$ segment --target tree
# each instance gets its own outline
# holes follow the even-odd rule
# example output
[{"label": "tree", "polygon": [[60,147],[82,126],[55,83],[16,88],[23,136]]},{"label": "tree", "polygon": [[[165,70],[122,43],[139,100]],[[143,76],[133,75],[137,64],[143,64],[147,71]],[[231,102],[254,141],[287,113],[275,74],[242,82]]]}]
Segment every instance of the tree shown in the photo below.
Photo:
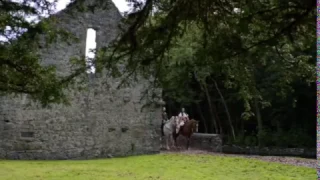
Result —
[{"label": "tree", "polygon": [[[269,2],[253,1],[249,2],[233,1],[185,1],[181,0],[165,1],[146,0],[145,6],[128,16],[129,27],[118,43],[113,54],[116,60],[126,53],[130,54],[128,69],[144,69],[151,66],[150,71],[143,71],[159,78],[159,85],[165,88],[171,89],[170,93],[176,100],[184,103],[194,101],[198,98],[193,95],[199,93],[186,90],[188,82],[192,76],[192,72],[197,72],[199,81],[203,90],[202,97],[207,97],[208,105],[212,99],[212,90],[216,81],[221,84],[227,96],[226,104],[233,100],[243,103],[242,119],[251,119],[255,117],[258,124],[259,142],[262,142],[265,123],[261,114],[265,108],[274,104],[281,98],[285,99],[293,93],[293,84],[300,79],[307,83],[314,80],[315,74],[315,65],[309,62],[312,58],[311,54],[305,52],[315,47],[310,45],[315,43],[315,27],[314,23],[315,11],[315,3],[311,1],[306,1],[302,3],[294,1],[275,1]],[[212,121],[217,129],[218,123],[213,117]],[[195,26],[200,30],[196,32],[192,30]],[[180,77],[189,77],[187,80]],[[276,96],[270,94],[276,92]],[[154,9],[158,10],[151,14]],[[232,90],[233,94],[227,93]],[[209,111],[214,108],[210,107]]]},{"label": "tree", "polygon": [[[267,145],[268,130],[275,120],[277,125],[277,133],[282,135],[279,129],[292,128],[286,125],[292,119],[295,104],[301,103],[300,98],[313,91],[307,86],[314,81],[315,73],[315,64],[312,60],[315,47],[315,2],[310,0],[301,2],[292,0],[284,1],[252,1],[248,2],[231,0],[227,1],[197,0],[193,1],[185,0],[146,0],[144,4],[136,0],[131,0],[134,10],[124,20],[126,27],[121,37],[109,47],[101,48],[98,52],[96,61],[97,73],[101,73],[103,69],[107,69],[115,77],[122,76],[119,69],[119,63],[126,72],[124,77],[150,76],[154,77],[154,86],[164,88],[164,97],[178,103],[197,108],[201,118],[208,131],[218,133],[224,132],[238,139],[244,131],[243,124],[249,121],[254,121],[258,128],[259,146]],[[84,72],[86,67],[82,66],[70,77],[56,77],[54,67],[44,67],[39,65],[37,57],[34,52],[38,44],[33,40],[39,32],[46,32],[52,21],[42,21],[38,24],[16,20],[10,12],[24,11],[29,12],[26,5],[12,3],[19,7],[12,10],[1,11],[13,27],[24,27],[29,33],[19,36],[19,42],[13,38],[1,45],[1,72],[0,87],[2,93],[27,93],[40,100],[45,104],[52,102],[62,102],[66,98],[63,90],[73,78]],[[55,30],[48,37],[48,43],[58,34],[64,34],[63,30]],[[294,119],[295,124],[303,121]],[[21,54],[13,54],[19,49]],[[5,26],[1,26],[3,35]],[[29,73],[25,78],[22,73]],[[34,15],[39,13],[31,11]],[[309,128],[313,123],[308,123]],[[79,59],[78,63],[84,62]]]},{"label": "tree", "polygon": [[[21,93],[30,94],[33,98],[41,100],[42,104],[47,104],[49,102],[59,102],[63,96],[61,85],[59,84],[59,80],[55,75],[54,67],[44,67],[39,64],[39,58],[36,54],[37,46],[33,38],[38,33],[44,33],[48,30],[49,22],[44,22],[40,24],[35,23],[37,19],[41,19],[42,13],[52,13],[53,7],[54,4],[44,0],[34,0],[24,1],[20,3],[5,0],[0,2],[0,35],[2,38],[0,46],[0,91],[2,95]],[[27,21],[26,17],[32,17],[35,19]],[[23,33],[28,32],[28,35]]]},{"label": "tree", "polygon": [[64,90],[70,85],[75,77],[85,72],[86,68],[82,66],[68,77],[59,77],[56,75],[55,66],[45,66],[40,64],[40,57],[37,52],[39,49],[41,41],[39,41],[40,36],[45,39],[45,45],[49,45],[56,40],[60,36],[62,40],[74,42],[75,39],[72,34],[62,29],[58,29],[54,24],[57,23],[52,15],[54,13],[56,1],[40,0],[24,0],[19,2],[8,0],[2,0],[0,3],[0,95],[21,94],[28,94],[34,100],[38,101],[45,106],[51,103],[68,103],[66,94]]}]

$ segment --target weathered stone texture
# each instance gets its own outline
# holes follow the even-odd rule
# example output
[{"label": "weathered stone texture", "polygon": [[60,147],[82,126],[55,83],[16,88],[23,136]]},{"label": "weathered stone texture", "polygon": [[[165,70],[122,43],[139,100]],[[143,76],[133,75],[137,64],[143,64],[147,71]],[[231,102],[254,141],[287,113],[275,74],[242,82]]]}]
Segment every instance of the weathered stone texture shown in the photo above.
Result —
[{"label": "weathered stone texture", "polygon": [[[70,90],[71,106],[55,105],[51,108],[44,109],[28,100],[27,96],[14,97],[1,97],[0,110],[0,158],[13,159],[84,159],[101,157],[135,155],[137,154],[156,153],[160,151],[160,134],[159,129],[161,121],[161,108],[157,105],[141,110],[143,104],[140,100],[143,91],[146,87],[147,81],[136,83],[129,87],[117,90],[116,87],[119,83],[116,79],[92,77],[87,85],[88,90],[84,91]],[[112,2],[107,11],[97,9],[93,12],[77,12],[72,5],[69,9],[56,14],[60,26],[72,32],[80,39],[79,43],[68,45],[64,43],[57,43],[41,51],[43,63],[57,65],[59,74],[64,75],[70,73],[69,58],[85,55],[86,28],[94,28],[97,32],[97,48],[106,45],[116,37],[118,32],[117,28],[121,18],[120,14]]]}]

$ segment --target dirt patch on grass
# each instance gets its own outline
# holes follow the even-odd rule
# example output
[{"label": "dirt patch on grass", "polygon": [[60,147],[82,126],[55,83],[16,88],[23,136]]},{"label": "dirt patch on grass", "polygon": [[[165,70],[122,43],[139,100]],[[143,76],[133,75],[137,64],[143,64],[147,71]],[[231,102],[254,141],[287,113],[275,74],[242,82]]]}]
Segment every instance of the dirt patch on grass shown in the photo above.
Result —
[{"label": "dirt patch on grass", "polygon": [[199,150],[173,150],[171,151],[163,151],[160,153],[165,153],[163,154],[170,153],[174,153],[193,154],[204,154],[216,156],[220,156],[239,157],[250,158],[257,159],[270,162],[276,162],[280,163],[293,165],[298,166],[308,167],[313,168],[317,168],[317,160],[315,159],[300,158],[296,157],[276,156],[267,156],[249,155],[229,154],[218,153],[205,151]]}]

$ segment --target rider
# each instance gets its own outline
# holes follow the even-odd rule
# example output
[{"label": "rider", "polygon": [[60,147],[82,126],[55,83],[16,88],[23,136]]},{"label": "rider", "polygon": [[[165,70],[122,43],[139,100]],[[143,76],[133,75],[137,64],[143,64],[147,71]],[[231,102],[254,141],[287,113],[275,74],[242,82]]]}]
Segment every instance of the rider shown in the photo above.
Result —
[{"label": "rider", "polygon": [[181,128],[189,119],[189,115],[185,112],[185,108],[182,108],[180,114],[179,112],[178,119],[179,119],[178,122],[176,129],[176,133],[178,133]]},{"label": "rider", "polygon": [[163,107],[162,118],[161,128],[162,136],[164,136],[163,128],[165,123],[168,119],[167,112],[166,114],[166,109],[167,108]]}]

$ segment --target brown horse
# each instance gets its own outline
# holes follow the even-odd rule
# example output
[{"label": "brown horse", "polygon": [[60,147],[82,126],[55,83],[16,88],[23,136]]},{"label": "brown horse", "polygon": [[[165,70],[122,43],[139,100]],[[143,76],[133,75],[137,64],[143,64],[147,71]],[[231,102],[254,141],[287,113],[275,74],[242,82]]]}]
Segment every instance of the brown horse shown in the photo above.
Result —
[{"label": "brown horse", "polygon": [[180,128],[180,129],[178,133],[177,134],[174,130],[173,134],[173,138],[175,143],[176,148],[177,146],[177,139],[179,135],[181,135],[187,138],[187,143],[186,148],[189,149],[190,138],[193,133],[198,132],[198,121],[197,121],[193,119],[192,119],[188,121]]}]

